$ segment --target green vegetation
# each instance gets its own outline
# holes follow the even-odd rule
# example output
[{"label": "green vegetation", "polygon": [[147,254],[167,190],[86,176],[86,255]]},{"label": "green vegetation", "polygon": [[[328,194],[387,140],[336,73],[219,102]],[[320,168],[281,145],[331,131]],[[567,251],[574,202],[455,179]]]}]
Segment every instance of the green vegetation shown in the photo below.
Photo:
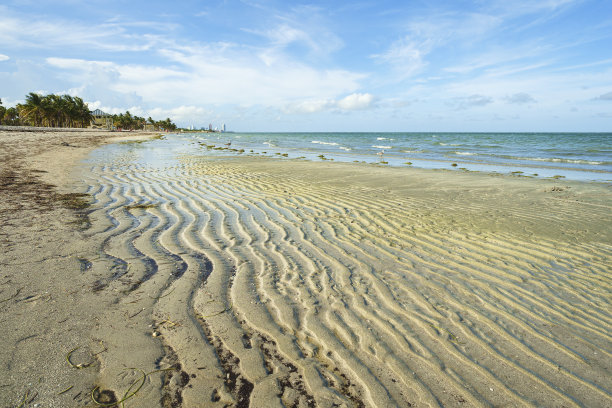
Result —
[{"label": "green vegetation", "polygon": [[[0,99],[0,125],[50,127],[70,127],[85,128],[90,126],[95,119],[87,104],[79,96],[49,94],[44,96],[31,91],[26,97],[26,103],[7,108],[3,106]],[[110,115],[112,123],[117,129],[130,130],[148,129],[173,131],[178,127],[168,118],[164,120],[156,121],[150,117],[146,119],[132,114],[127,110],[126,113]]]},{"label": "green vegetation", "polygon": [[56,95],[52,94],[44,96],[31,91],[26,97],[26,102],[15,107],[11,108],[0,107],[0,123],[7,125],[15,125],[57,127],[88,127],[93,117],[86,103],[79,97],[75,97],[68,95]]},{"label": "green vegetation", "polygon": [[160,130],[173,131],[177,129],[177,126],[169,118],[159,121],[155,121],[150,117],[146,119],[135,115],[133,117],[130,112],[127,110],[125,114],[111,115],[113,124],[117,129],[128,130],[143,130],[148,125],[153,126],[154,130]]}]

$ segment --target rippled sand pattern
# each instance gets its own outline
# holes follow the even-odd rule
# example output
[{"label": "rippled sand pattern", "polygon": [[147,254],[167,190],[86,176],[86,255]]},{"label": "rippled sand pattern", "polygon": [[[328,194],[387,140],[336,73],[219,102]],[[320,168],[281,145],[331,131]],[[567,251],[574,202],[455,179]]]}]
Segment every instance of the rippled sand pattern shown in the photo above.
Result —
[{"label": "rippled sand pattern", "polygon": [[[611,246],[604,239],[579,240],[538,232],[564,225],[567,231],[585,229],[580,220],[581,203],[547,197],[552,204],[544,212],[516,206],[500,215],[491,200],[450,200],[390,192],[382,186],[351,185],[317,180],[290,171],[263,172],[236,161],[186,157],[171,167],[139,165],[129,161],[94,167],[90,192],[96,199],[95,223],[90,233],[105,236],[100,261],[111,271],[100,275],[99,285],[121,292],[116,314],[101,323],[99,336],[113,348],[112,321],[120,315],[134,331],[116,344],[135,350],[120,361],[103,354],[102,374],[111,379],[121,368],[149,358],[151,367],[180,366],[180,374],[151,376],[133,405],[163,402],[164,406],[313,407],[507,406],[612,407],[612,369]],[[609,206],[589,206],[591,222],[610,222]]]}]

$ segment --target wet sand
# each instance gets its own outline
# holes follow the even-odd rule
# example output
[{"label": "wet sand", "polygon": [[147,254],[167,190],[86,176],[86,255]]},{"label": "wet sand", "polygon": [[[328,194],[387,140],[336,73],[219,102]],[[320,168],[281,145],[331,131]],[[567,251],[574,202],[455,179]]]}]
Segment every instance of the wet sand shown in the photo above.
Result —
[{"label": "wet sand", "polygon": [[73,212],[60,208],[0,237],[13,243],[2,258],[1,307],[3,332],[9,331],[0,354],[0,404],[18,404],[27,390],[49,406],[92,406],[91,389],[98,400],[128,397],[126,407],[282,407],[360,407],[485,406],[606,407],[612,399],[611,196],[610,185],[468,173],[387,168],[380,166],[243,157],[225,158],[189,155],[159,166],[139,160],[136,152],[128,150],[76,167],[79,171],[62,183],[67,192],[86,192],[91,197],[87,225],[69,225]]}]

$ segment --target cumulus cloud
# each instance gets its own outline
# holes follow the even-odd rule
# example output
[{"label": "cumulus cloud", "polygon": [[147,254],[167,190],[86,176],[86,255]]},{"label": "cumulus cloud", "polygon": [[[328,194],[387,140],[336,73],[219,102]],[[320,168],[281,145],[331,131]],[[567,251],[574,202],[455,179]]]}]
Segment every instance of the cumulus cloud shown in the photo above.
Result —
[{"label": "cumulus cloud", "polygon": [[369,108],[373,105],[374,100],[374,96],[368,93],[360,94],[362,93],[353,93],[338,101],[337,104],[338,108],[345,110],[361,110]]},{"label": "cumulus cloud", "polygon": [[278,61],[270,66],[264,64],[254,55],[233,55],[231,47],[224,48],[220,46],[215,49],[208,48],[184,47],[180,49],[164,49],[159,52],[171,63],[168,68],[153,65],[135,64],[119,64],[114,62],[56,58],[47,58],[47,64],[70,71],[69,76],[78,82],[101,88],[100,78],[104,79],[104,89],[125,95],[135,95],[158,106],[186,104],[198,105],[205,104],[235,104],[249,106],[261,105],[281,108],[291,100],[327,100],[357,89],[363,75],[343,70],[320,70],[285,59]]},{"label": "cumulus cloud", "polygon": [[343,98],[335,100],[333,99],[316,99],[303,101],[289,104],[284,107],[284,111],[288,113],[315,113],[327,110],[346,111],[365,110],[374,106],[375,98],[374,96],[368,93],[353,93]]},{"label": "cumulus cloud", "polygon": [[9,60],[9,56],[2,54],[0,54],[0,61],[4,61]]},{"label": "cumulus cloud", "polygon": [[504,99],[507,103],[514,104],[519,104],[532,103],[537,101],[530,95],[526,93],[515,93],[517,94],[510,95],[505,97]]}]

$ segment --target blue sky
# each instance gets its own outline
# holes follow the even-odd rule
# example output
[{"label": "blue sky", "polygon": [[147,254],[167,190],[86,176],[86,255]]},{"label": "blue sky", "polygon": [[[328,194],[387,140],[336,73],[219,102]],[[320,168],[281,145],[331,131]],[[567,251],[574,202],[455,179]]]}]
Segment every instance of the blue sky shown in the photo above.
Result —
[{"label": "blue sky", "polygon": [[6,107],[21,102],[29,91],[79,95],[93,107],[115,113],[126,111],[159,119],[170,117],[181,126],[226,125],[232,131],[612,131],[612,1],[558,0],[392,1],[388,0],[320,1],[302,2],[266,0],[190,1],[89,1],[5,0],[0,5],[0,97]]}]

